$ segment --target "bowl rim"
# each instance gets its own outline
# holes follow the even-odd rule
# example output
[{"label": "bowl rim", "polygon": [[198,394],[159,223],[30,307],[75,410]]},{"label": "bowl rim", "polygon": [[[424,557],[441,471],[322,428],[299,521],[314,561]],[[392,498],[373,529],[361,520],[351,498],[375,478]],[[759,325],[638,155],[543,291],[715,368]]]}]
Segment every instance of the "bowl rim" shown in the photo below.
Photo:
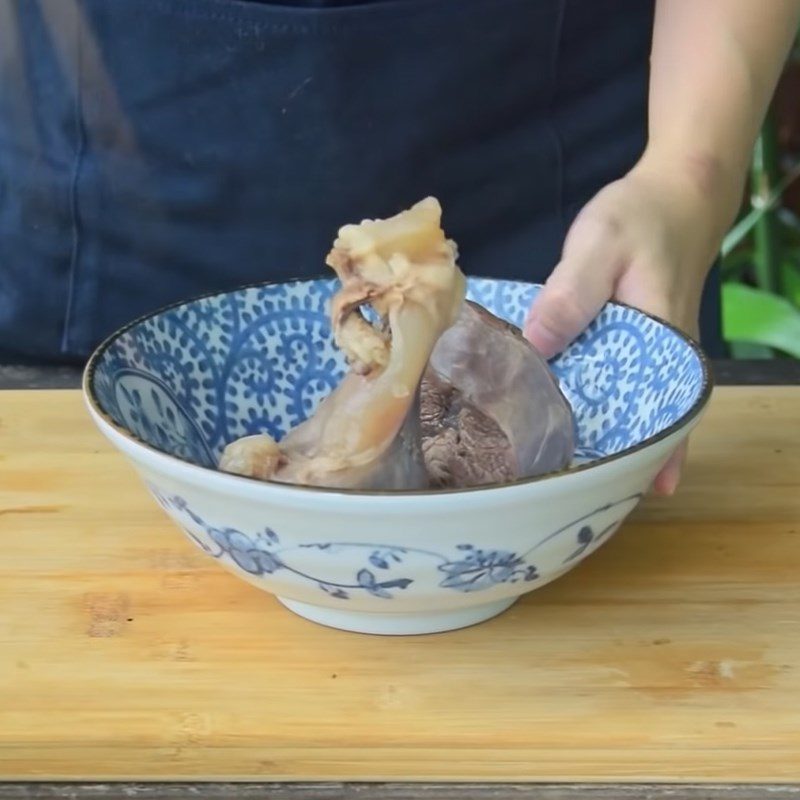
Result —
[{"label": "bowl rim", "polygon": [[[217,469],[194,463],[154,447],[115,422],[103,408],[95,394],[94,379],[100,361],[114,342],[133,328],[166,312],[204,300],[231,295],[254,289],[335,280],[332,276],[322,273],[314,276],[271,281],[259,281],[228,289],[210,291],[185,299],[172,302],[134,318],[110,334],[95,348],[85,366],[82,377],[82,391],[84,398],[97,421],[102,422],[135,447],[142,448],[157,460],[162,459],[173,466],[180,466],[250,484],[263,486],[265,491],[277,488],[294,492],[353,497],[437,497],[495,491],[542,483],[564,476],[588,472],[642,451],[669,438],[694,421],[707,406],[714,388],[714,381],[709,359],[698,342],[676,326],[660,317],[620,301],[610,300],[603,305],[628,309],[668,329],[693,351],[700,365],[702,382],[701,389],[695,401],[683,415],[662,431],[615,453],[584,463],[530,477],[521,478],[505,483],[446,489],[374,490],[335,488],[286,483],[223,472]],[[543,284],[514,278],[503,278],[468,275],[467,280],[506,281],[541,288]]]}]

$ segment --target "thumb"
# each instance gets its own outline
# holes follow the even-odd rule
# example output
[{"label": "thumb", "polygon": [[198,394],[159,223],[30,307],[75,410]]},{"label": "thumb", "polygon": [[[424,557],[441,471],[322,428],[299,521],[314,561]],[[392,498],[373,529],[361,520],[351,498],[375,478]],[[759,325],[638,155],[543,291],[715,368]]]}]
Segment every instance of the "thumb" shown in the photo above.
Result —
[{"label": "thumb", "polygon": [[687,454],[688,444],[685,440],[672,455],[655,480],[653,486],[655,493],[659,495],[670,496],[674,494],[678,487],[680,480],[682,469],[685,463]]},{"label": "thumb", "polygon": [[588,231],[576,221],[566,240],[561,260],[532,304],[524,326],[524,335],[545,358],[551,358],[559,353],[587,327],[614,293],[615,285],[624,268],[624,255],[622,245],[615,237],[604,236],[598,231]]}]

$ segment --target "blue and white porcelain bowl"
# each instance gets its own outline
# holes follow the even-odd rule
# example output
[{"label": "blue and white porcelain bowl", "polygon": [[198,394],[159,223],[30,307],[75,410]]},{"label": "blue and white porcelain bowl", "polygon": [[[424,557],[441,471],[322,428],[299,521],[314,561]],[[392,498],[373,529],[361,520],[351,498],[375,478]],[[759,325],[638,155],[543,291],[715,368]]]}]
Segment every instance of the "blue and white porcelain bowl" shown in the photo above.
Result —
[{"label": "blue and white porcelain bowl", "polygon": [[[370,493],[264,483],[214,470],[226,442],[264,430],[277,438],[309,415],[341,378],[345,364],[332,343],[327,304],[337,285],[329,279],[256,286],[187,302],[138,320],[111,337],[94,353],[84,376],[84,391],[90,412],[101,430],[130,460],[158,502],[194,544],[236,575],[275,595],[290,609],[313,621],[352,631],[388,634],[415,634],[453,629],[492,618],[524,594],[563,575],[607,541],[639,501],[670,454],[697,422],[711,392],[710,372],[698,347],[676,330],[631,308],[609,303],[584,335],[551,365],[574,410],[578,435],[574,469],[504,485],[452,491]],[[499,316],[519,325],[538,287],[523,282],[473,279],[468,294]]]}]

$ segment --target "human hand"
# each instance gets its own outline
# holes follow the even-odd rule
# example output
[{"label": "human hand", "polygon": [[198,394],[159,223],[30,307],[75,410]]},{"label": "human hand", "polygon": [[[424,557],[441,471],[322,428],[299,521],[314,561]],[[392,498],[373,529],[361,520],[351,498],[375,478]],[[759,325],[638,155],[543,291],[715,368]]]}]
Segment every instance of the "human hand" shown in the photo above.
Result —
[{"label": "human hand", "polygon": [[[560,261],[530,309],[524,328],[525,335],[548,359],[558,353],[586,328],[608,300],[615,299],[660,317],[696,338],[698,334],[700,301],[704,282],[735,208],[736,191],[719,192],[721,183],[713,161],[690,161],[682,170],[669,160],[644,157],[629,174],[603,188],[579,213],[567,234]],[[654,482],[655,492],[670,495],[677,489],[686,450],[685,443],[671,457]]]}]

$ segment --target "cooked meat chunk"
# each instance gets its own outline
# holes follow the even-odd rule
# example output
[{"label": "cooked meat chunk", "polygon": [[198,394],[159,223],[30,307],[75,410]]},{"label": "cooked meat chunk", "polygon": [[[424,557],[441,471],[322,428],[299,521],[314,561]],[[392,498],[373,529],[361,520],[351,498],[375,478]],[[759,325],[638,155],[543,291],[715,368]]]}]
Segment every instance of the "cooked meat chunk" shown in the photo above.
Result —
[{"label": "cooked meat chunk", "polygon": [[[567,467],[573,452],[572,413],[545,361],[515,328],[476,304],[465,301],[465,279],[456,262],[458,250],[441,229],[441,208],[435,198],[429,198],[387,220],[368,220],[341,228],[327,259],[342,283],[331,303],[331,316],[335,341],[348,360],[350,371],[310,418],[290,431],[279,444],[262,433],[230,443],[221,457],[220,469],[265,480],[337,488],[405,490],[433,487],[454,488],[505,482]],[[379,323],[373,326],[360,312],[367,305],[378,314]]]},{"label": "cooked meat chunk", "polygon": [[[428,484],[420,451],[416,407],[418,389],[432,351],[441,334],[456,320],[465,299],[465,278],[456,263],[456,246],[444,236],[440,223],[442,210],[436,200],[430,197],[393,218],[343,226],[326,261],[340,277],[342,287],[333,299],[331,311],[335,340],[350,361],[350,371],[312,417],[289,432],[280,444],[282,458],[271,478],[278,481],[333,487],[399,489],[420,488]],[[238,466],[245,463],[246,474],[252,474],[252,466],[232,444],[224,452],[219,468],[242,473]],[[359,308],[367,303],[382,317],[386,330],[373,328],[360,315]]]},{"label": "cooked meat chunk", "polygon": [[[438,486],[457,487],[503,482],[561,469],[570,463],[574,447],[571,411],[545,361],[515,327],[493,315],[478,304],[466,302],[455,324],[440,338],[432,355],[422,388],[423,451],[431,478]],[[427,424],[435,409],[437,424]]]}]

